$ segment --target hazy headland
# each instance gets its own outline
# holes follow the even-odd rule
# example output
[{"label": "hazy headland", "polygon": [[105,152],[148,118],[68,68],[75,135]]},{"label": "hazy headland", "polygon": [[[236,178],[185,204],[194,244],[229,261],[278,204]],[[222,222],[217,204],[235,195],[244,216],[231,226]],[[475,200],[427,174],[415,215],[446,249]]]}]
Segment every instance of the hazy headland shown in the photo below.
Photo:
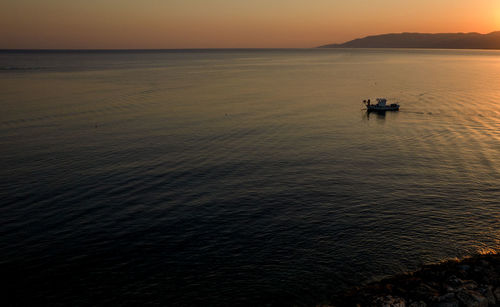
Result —
[{"label": "hazy headland", "polygon": [[394,33],[369,36],[363,38],[359,38],[339,44],[330,44],[321,46],[318,48],[418,48],[441,49],[500,49],[500,30],[486,34],[474,33],[439,33],[435,34],[423,33]]}]

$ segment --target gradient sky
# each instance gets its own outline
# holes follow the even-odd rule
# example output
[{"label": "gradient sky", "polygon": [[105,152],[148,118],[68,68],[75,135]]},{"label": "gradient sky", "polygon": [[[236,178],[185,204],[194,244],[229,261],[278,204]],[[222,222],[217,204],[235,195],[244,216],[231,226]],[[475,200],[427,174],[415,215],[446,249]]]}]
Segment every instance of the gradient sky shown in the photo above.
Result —
[{"label": "gradient sky", "polygon": [[500,0],[277,0],[82,0],[1,0],[0,5],[0,48],[67,48],[71,49],[158,48],[206,48],[313,47],[324,44],[340,42],[367,35],[394,32],[472,32],[488,33],[500,29]]}]

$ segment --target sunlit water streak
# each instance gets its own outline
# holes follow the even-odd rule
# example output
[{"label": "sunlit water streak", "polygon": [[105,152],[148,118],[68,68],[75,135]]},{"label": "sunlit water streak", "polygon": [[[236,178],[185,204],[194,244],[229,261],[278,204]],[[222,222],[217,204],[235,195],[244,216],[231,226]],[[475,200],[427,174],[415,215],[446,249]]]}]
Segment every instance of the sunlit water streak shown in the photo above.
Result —
[{"label": "sunlit water streak", "polygon": [[[61,305],[159,303],[163,305],[316,304],[340,289],[387,275],[415,269],[418,265],[500,248],[500,52],[489,51],[369,50],[223,50],[182,52],[0,53],[1,105],[0,129],[1,179],[0,266],[12,296],[21,301]],[[361,99],[380,96],[397,99],[402,105],[400,113],[367,114],[362,111]]]}]

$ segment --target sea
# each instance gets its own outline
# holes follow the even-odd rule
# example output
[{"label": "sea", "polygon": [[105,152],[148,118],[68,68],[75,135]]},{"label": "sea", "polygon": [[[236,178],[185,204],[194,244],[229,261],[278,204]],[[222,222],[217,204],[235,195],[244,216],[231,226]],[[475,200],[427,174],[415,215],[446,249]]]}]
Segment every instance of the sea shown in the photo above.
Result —
[{"label": "sea", "polygon": [[[356,49],[258,49],[216,50],[196,50],[27,51],[5,50],[0,52],[0,269],[3,282],[2,306],[102,306],[312,306],[328,303],[333,294],[385,277],[418,269],[421,265],[481,253],[500,251],[500,51],[468,50]],[[383,97],[402,106],[399,112],[367,113],[361,100]]]}]

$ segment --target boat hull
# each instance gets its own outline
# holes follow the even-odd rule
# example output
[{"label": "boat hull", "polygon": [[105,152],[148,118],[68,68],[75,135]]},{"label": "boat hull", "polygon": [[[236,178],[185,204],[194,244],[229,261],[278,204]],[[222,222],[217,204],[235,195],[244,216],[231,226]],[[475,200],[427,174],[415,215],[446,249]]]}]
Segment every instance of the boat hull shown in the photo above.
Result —
[{"label": "boat hull", "polygon": [[375,111],[379,112],[384,111],[399,111],[399,105],[397,106],[378,106],[372,105],[374,106],[367,106],[367,111]]}]

